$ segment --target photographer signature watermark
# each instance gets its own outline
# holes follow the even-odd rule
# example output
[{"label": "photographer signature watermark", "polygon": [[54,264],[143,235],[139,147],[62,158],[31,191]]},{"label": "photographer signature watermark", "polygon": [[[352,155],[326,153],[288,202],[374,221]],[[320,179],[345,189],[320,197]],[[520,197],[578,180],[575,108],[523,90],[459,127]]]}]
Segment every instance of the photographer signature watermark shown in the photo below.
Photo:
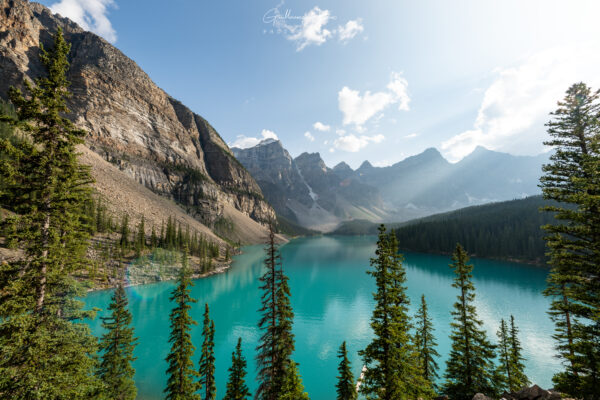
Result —
[{"label": "photographer signature watermark", "polygon": [[284,13],[281,13],[278,7],[276,7],[269,10],[264,14],[263,19],[264,24],[273,24],[275,27],[279,23],[283,22],[287,20],[302,20],[304,17],[293,15],[290,9],[286,9]]},{"label": "photographer signature watermark", "polygon": [[283,14],[278,6],[267,11],[262,18],[263,24],[271,25],[271,29],[264,29],[262,33],[279,34],[283,33],[285,34],[289,34],[295,31],[298,26],[302,24],[303,16],[294,15],[290,9],[286,9]]},{"label": "photographer signature watermark", "polygon": [[337,38],[339,42],[345,43],[363,31],[362,19],[349,20],[344,24],[336,26],[331,26],[337,17],[333,16],[329,10],[320,8],[316,6],[301,15],[295,15],[291,9],[283,9],[283,1],[276,6],[266,11],[262,18],[262,23],[270,26],[263,28],[263,34],[281,34],[287,39],[296,43],[296,50],[299,51],[310,45],[320,45],[331,39]]}]

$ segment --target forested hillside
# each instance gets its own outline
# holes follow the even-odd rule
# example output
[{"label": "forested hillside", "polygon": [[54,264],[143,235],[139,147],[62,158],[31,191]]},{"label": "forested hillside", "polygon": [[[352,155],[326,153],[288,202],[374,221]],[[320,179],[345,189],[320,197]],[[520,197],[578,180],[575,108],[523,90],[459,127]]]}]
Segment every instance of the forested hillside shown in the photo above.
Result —
[{"label": "forested hillside", "polygon": [[451,253],[459,242],[475,256],[522,261],[543,264],[545,259],[544,233],[540,227],[545,224],[553,223],[554,219],[550,213],[540,213],[538,208],[550,204],[539,196],[534,196],[523,199],[466,208],[417,220],[395,229],[401,250],[422,252]]}]

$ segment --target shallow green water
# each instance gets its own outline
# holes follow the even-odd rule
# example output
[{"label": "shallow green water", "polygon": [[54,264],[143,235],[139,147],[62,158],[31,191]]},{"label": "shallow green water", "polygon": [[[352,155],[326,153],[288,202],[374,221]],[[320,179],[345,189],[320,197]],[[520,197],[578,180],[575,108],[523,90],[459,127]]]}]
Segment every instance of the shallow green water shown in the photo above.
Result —
[{"label": "shallow green water", "polygon": [[[355,373],[359,373],[361,367],[357,351],[365,347],[370,337],[369,319],[373,304],[371,294],[374,289],[373,280],[365,274],[375,247],[375,237],[320,237],[294,240],[282,247],[284,267],[290,279],[295,320],[296,349],[295,356],[307,390],[313,400],[335,399],[336,353],[342,341],[347,341]],[[547,316],[548,300],[541,296],[548,270],[521,264],[475,259],[474,282],[477,289],[477,311],[493,341],[500,320],[513,314],[519,327],[527,361],[527,372],[532,380],[543,387],[551,387],[551,375],[560,367],[553,355],[552,324]],[[216,327],[215,343],[218,398],[223,397],[232,351],[239,336],[243,338],[243,350],[249,362],[249,387],[256,388],[254,353],[259,333],[256,327],[260,295],[257,278],[262,272],[263,246],[244,247],[244,254],[237,256],[231,269],[226,273],[196,281],[191,294],[199,300],[193,311],[193,318],[201,324],[205,301],[209,304]],[[174,284],[168,282],[130,288],[128,292],[136,334],[140,339],[135,354],[138,358],[135,364],[139,399],[161,399],[165,381],[166,357],[169,347],[167,341],[169,330],[168,316],[171,308],[168,298]],[[422,293],[426,296],[436,330],[441,357],[439,364],[443,366],[450,344],[448,340],[451,307],[457,293],[450,285],[453,276],[448,257],[409,253],[405,255],[409,295],[413,303],[413,313]],[[90,293],[85,300],[88,305],[107,309],[111,291]],[[193,330],[197,360],[202,339],[200,325]],[[90,324],[95,335],[101,334],[100,320],[96,319]]]}]

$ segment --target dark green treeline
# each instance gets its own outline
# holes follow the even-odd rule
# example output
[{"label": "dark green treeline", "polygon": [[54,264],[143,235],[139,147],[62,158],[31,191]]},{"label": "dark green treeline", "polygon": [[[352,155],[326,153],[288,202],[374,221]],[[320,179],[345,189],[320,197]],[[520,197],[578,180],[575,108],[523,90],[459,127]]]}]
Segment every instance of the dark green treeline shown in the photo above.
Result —
[{"label": "dark green treeline", "polygon": [[540,195],[523,199],[471,207],[443,214],[425,218],[419,221],[395,229],[400,249],[405,251],[426,252],[445,254],[451,254],[454,250],[456,243],[461,243],[470,253],[477,256],[542,264],[546,261],[544,235],[540,226],[556,222],[550,213],[540,213],[538,208],[554,203],[544,200]]}]

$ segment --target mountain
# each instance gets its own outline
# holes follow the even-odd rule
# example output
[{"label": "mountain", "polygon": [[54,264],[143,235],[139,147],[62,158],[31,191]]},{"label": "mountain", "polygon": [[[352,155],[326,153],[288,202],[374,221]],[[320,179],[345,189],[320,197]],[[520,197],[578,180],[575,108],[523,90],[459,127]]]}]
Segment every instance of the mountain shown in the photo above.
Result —
[{"label": "mountain", "polygon": [[388,167],[374,167],[368,162],[363,163],[351,176],[346,169],[341,176],[352,178],[375,187],[380,191],[386,209],[394,211],[394,221],[401,221],[468,206],[525,197],[540,193],[538,185],[542,165],[548,161],[548,154],[536,156],[517,156],[488,150],[478,146],[472,153],[457,163],[453,164],[444,159],[437,149],[431,148]]},{"label": "mountain", "polygon": [[267,139],[255,147],[247,149],[233,149],[235,155],[256,179],[266,198],[279,214],[300,225],[308,228],[329,231],[344,221],[363,220],[374,222],[401,222],[467,206],[520,198],[540,193],[538,185],[542,165],[549,159],[547,154],[534,157],[513,155],[491,151],[480,146],[458,163],[449,163],[434,147],[387,167],[375,167],[367,160],[355,171],[344,161],[331,168],[327,167],[318,153],[304,153],[293,159],[278,140]]},{"label": "mountain", "polygon": [[278,214],[299,225],[317,230],[328,231],[336,227],[341,221],[357,218],[366,218],[380,221],[384,220],[387,216],[377,189],[353,179],[346,179],[333,170],[327,167],[318,153],[304,153],[293,159],[278,140],[266,139],[255,146],[247,149],[233,148],[234,155],[250,172],[261,188],[266,198],[273,206]]},{"label": "mountain", "polygon": [[381,168],[363,165],[354,172],[356,178],[379,188],[385,201],[389,202],[397,208],[445,209],[456,208],[473,204],[510,199],[538,193],[537,185],[540,177],[542,164],[547,161],[547,154],[535,157],[513,155],[491,151],[479,146],[469,155],[454,165],[450,163],[434,148],[427,149],[422,153],[408,158],[391,166]]},{"label": "mountain", "polygon": [[[51,35],[61,26],[67,41],[71,43],[69,78],[73,96],[69,99],[70,117],[77,125],[87,131],[86,146],[102,157],[103,161],[115,165],[119,172],[157,194],[172,200],[200,222],[212,229],[219,225],[234,225],[230,236],[252,242],[261,241],[265,223],[275,218],[275,211],[264,199],[261,189],[249,173],[235,158],[231,151],[210,123],[159,88],[139,66],[116,48],[95,34],[82,30],[77,24],[50,11],[42,5],[21,0],[0,0],[0,96],[6,99],[9,86],[22,87],[23,78],[32,79],[42,74],[44,70],[39,60],[39,43],[51,48]],[[108,193],[116,207],[120,201],[116,194]],[[128,210],[138,218],[143,210]],[[101,161],[95,160],[94,167],[109,171],[100,167]],[[248,229],[260,236],[248,235]]]}]

